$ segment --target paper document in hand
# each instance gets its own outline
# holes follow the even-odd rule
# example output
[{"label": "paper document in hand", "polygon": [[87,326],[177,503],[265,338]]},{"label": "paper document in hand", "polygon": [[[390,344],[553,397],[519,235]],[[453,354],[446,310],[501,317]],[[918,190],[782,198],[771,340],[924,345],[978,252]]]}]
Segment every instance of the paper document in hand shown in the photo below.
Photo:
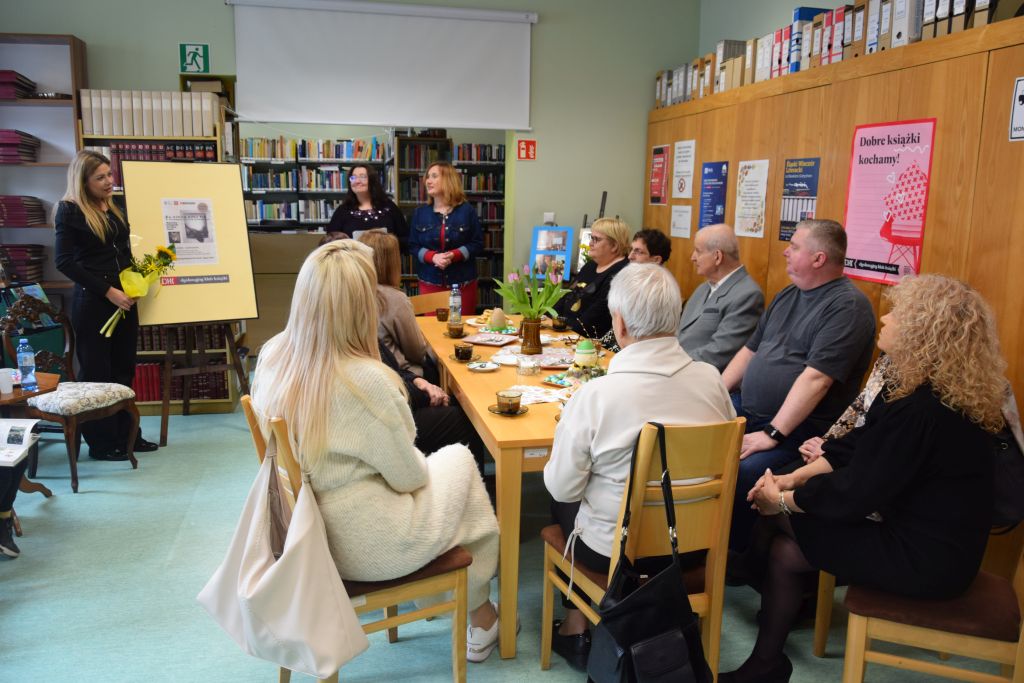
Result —
[{"label": "paper document in hand", "polygon": [[0,467],[11,467],[21,462],[27,454],[29,449],[38,439],[39,435],[32,432],[34,426],[39,420],[19,419],[5,419],[0,421]]}]

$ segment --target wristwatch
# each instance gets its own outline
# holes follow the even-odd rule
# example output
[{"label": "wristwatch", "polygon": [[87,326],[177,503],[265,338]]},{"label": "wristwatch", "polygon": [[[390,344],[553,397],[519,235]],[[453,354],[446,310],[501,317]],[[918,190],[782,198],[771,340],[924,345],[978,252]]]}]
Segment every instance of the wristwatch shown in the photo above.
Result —
[{"label": "wristwatch", "polygon": [[767,434],[769,437],[778,442],[784,441],[787,437],[777,428],[773,424],[769,424],[763,428],[763,432]]}]

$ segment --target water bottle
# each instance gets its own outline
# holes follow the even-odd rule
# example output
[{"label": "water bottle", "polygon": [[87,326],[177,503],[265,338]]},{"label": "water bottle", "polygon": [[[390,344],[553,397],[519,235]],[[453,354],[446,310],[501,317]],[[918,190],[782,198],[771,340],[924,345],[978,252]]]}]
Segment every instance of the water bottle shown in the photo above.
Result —
[{"label": "water bottle", "polygon": [[38,387],[36,378],[35,353],[33,349],[29,344],[26,338],[20,338],[16,353],[18,366],[21,377],[21,387],[23,391],[34,391]]},{"label": "water bottle", "polygon": [[461,323],[462,321],[461,315],[462,303],[462,299],[458,284],[453,284],[452,287],[449,299],[449,308],[450,312],[449,319],[449,323]]}]

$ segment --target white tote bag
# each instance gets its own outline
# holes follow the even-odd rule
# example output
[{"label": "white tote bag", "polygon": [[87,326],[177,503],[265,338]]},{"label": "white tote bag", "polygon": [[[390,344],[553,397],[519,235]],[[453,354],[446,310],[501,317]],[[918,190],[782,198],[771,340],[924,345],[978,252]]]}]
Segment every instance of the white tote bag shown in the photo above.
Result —
[{"label": "white tote bag", "polygon": [[271,434],[264,460],[248,497],[226,557],[197,597],[198,601],[245,652],[283,667],[325,679],[369,646],[330,553],[323,521],[310,485],[302,485],[289,523],[287,504],[281,499],[276,471],[276,441]]}]

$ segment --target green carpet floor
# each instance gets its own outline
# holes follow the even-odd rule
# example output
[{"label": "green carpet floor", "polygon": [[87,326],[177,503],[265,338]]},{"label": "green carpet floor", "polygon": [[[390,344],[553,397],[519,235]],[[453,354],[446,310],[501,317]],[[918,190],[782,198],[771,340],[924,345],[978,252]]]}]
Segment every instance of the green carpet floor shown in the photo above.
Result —
[{"label": "green carpet floor", "polygon": [[[96,462],[83,455],[79,464],[81,493],[72,494],[63,443],[53,436],[43,437],[38,480],[54,489],[54,498],[20,493],[15,505],[26,534],[18,540],[23,555],[15,560],[0,559],[0,682],[32,681],[277,681],[275,666],[245,655],[212,621],[194,599],[223,556],[258,465],[244,420],[239,414],[172,418],[168,448],[139,456],[140,468],[134,472],[127,463]],[[470,681],[584,681],[555,655],[549,672],[539,670],[539,640],[541,545],[536,533],[547,521],[547,503],[540,475],[528,475],[524,488],[520,606],[522,624],[516,659],[502,661],[495,652],[486,663],[468,665]],[[388,645],[383,633],[370,636],[371,648],[341,670],[345,681],[450,681],[449,621],[438,620],[402,627],[399,643]],[[810,654],[811,629],[796,630],[786,649],[795,664],[794,682],[841,680],[845,614],[837,607],[827,658],[817,659]],[[723,671],[735,668],[750,653],[759,596],[743,587],[727,592],[722,655]],[[937,679],[868,666],[867,681],[924,681]],[[146,438],[157,439],[158,419],[143,418]],[[293,681],[314,680],[297,674]]]}]

